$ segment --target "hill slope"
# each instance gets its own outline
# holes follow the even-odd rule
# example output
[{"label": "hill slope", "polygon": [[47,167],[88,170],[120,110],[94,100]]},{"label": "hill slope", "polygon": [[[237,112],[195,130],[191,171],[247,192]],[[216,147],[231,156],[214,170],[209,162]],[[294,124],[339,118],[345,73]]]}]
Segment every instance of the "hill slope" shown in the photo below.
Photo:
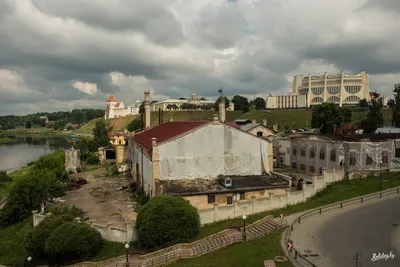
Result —
[{"label": "hill slope", "polygon": [[[123,131],[130,122],[134,120],[137,116],[135,115],[131,115],[129,116],[116,118],[107,120],[114,131]],[[105,119],[97,118],[99,119],[94,119],[90,121],[75,131],[76,133],[87,134],[91,134],[95,126],[97,121],[100,121]]]}]

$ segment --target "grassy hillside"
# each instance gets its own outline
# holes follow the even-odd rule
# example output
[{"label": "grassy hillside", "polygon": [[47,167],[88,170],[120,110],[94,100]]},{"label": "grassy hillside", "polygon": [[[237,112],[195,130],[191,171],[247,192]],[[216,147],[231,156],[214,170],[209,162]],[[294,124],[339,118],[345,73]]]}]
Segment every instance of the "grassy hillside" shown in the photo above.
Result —
[{"label": "grassy hillside", "polygon": [[[267,119],[267,124],[271,126],[277,123],[282,130],[286,125],[292,128],[311,127],[311,110],[305,110],[281,110],[271,111],[271,113],[266,113],[263,111],[250,111],[241,115],[238,119],[255,119],[261,123],[263,119]],[[367,116],[368,110],[354,109],[352,113],[352,122],[363,120],[362,119]],[[382,110],[385,123],[385,125],[390,125],[391,121],[392,110],[387,108]]]},{"label": "grassy hillside", "polygon": [[[108,120],[109,121],[109,125],[113,128],[113,131],[123,131],[129,123],[137,117],[138,116],[132,115],[131,116],[121,117]],[[76,133],[87,134],[91,134],[95,126],[96,122],[102,120],[101,118],[97,118],[99,119],[94,119],[90,121],[75,131]]]},{"label": "grassy hillside", "polygon": [[[218,113],[215,111],[164,111],[163,116],[164,123],[168,122],[172,116],[174,121],[206,121],[211,120],[213,119],[213,115]],[[237,119],[242,113],[243,112],[237,111],[227,111],[226,113],[226,117],[227,121],[232,121]],[[151,125],[158,125],[159,119],[159,113],[157,112],[152,112],[151,115]]]}]

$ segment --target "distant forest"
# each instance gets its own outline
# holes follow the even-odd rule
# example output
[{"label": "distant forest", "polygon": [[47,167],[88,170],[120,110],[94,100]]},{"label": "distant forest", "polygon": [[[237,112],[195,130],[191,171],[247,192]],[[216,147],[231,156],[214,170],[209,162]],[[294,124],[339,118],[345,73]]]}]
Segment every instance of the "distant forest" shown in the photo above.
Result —
[{"label": "distant forest", "polygon": [[[44,112],[19,116],[12,115],[4,116],[0,116],[0,129],[3,130],[14,129],[18,127],[23,127],[27,124],[45,127],[45,126],[57,129],[55,130],[64,128],[67,123],[77,124],[81,125],[93,119],[103,117],[105,111],[101,109],[75,109],[71,111],[61,111],[49,113],[50,112]],[[47,116],[49,123],[46,124],[45,120],[40,118],[45,116]]]}]

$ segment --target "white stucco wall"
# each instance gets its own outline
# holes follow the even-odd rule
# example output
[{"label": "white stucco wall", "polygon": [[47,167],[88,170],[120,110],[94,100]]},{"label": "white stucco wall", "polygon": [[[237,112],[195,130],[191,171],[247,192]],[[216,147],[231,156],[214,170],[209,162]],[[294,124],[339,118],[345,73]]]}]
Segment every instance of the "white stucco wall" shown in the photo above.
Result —
[{"label": "white stucco wall", "polygon": [[[140,183],[142,183],[142,174],[143,176],[143,187],[145,191],[145,192],[149,194],[151,189],[152,189],[152,162],[150,156],[145,152],[142,157],[142,151],[141,147],[133,145],[129,150],[131,155],[130,155],[132,162],[132,173],[135,181],[136,179],[136,162],[139,166],[140,179]],[[143,165],[142,163],[143,160]]]},{"label": "white stucco wall", "polygon": [[160,158],[160,179],[171,179],[215,178],[220,174],[229,175],[260,175],[263,168],[268,172],[268,141],[262,139],[223,124],[210,124],[193,132],[171,141],[157,146],[157,150]]}]

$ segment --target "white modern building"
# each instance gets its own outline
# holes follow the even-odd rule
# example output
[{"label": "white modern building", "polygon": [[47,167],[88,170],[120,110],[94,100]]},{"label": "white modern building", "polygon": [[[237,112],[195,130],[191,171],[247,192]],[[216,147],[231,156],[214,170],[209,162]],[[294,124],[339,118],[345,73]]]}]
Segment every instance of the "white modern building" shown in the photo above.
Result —
[{"label": "white modern building", "polygon": [[357,105],[361,99],[371,100],[370,96],[369,81],[369,75],[364,71],[358,74],[346,74],[343,70],[340,74],[334,75],[330,75],[325,72],[323,75],[315,76],[310,74],[307,76],[300,75],[294,76],[293,81],[292,91],[289,95],[277,96],[271,96],[267,98],[267,108],[293,108],[308,107],[326,102],[332,102],[340,105],[338,106],[349,105]]},{"label": "white modern building", "polygon": [[[178,111],[181,110],[182,103],[183,104],[192,104],[200,106],[203,105],[213,105],[215,104],[215,100],[207,100],[203,98],[198,97],[196,94],[191,94],[190,98],[170,99],[162,101],[157,102],[150,104],[150,110],[153,111],[158,111],[159,109],[164,110],[174,110]],[[234,104],[230,101],[229,106],[226,110],[230,111],[234,111]]]},{"label": "white modern building", "polygon": [[105,119],[109,119],[131,115],[135,115],[139,114],[139,110],[141,103],[141,101],[137,100],[135,104],[132,106],[125,106],[122,102],[117,100],[114,96],[111,96],[107,99],[106,104]]}]

